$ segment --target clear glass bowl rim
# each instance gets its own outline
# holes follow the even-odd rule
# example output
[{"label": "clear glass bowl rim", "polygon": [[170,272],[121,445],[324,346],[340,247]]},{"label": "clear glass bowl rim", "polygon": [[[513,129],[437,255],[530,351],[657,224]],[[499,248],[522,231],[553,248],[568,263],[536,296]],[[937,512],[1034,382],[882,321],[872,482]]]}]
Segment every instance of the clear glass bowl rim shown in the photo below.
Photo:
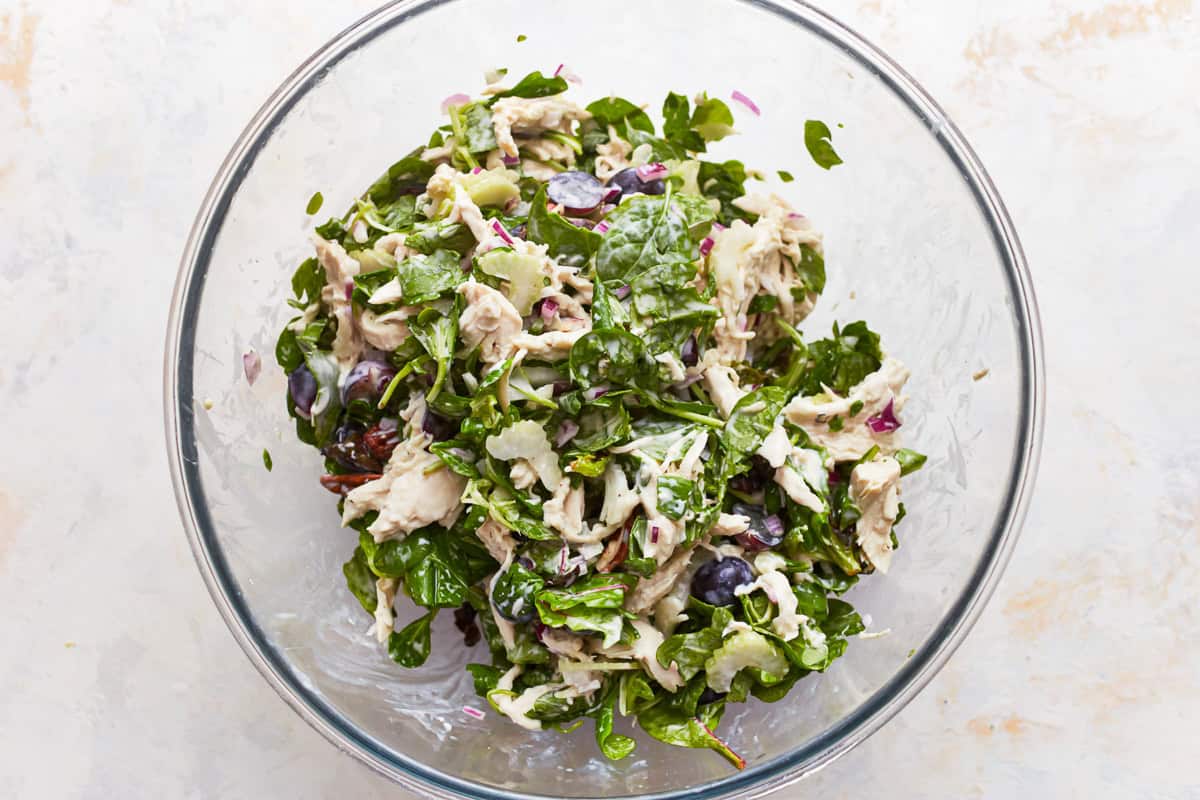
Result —
[{"label": "clear glass bowl rim", "polygon": [[[236,591],[205,504],[189,411],[194,408],[191,365],[183,359],[190,351],[210,253],[226,210],[257,155],[287,112],[332,66],[385,31],[428,10],[457,0],[394,0],[368,14],[336,36],[298,67],[259,109],[224,160],[206,194],[186,243],[171,303],[164,362],[164,414],[169,465],[175,495],[189,543],[210,595],[240,647],[269,684],[306,722],[337,747],[418,795],[479,800],[531,800],[542,797],[485,786],[445,774],[388,752],[310,691],[279,656],[260,644],[267,639]],[[686,797],[705,800],[734,796],[756,797],[786,786],[825,766],[869,737],[911,701],[944,665],[973,626],[995,588],[1013,550],[1035,481],[1042,441],[1045,381],[1041,326],[1029,270],[1015,230],[997,190],[963,135],[919,84],[883,52],[834,18],[801,0],[731,0],[762,8],[829,41],[879,78],[926,123],[963,176],[991,229],[1012,297],[1022,370],[1019,441],[1006,497],[1007,512],[997,522],[970,581],[927,641],[894,676],[859,708],[812,741],[770,761],[701,787],[643,796],[660,800]]]}]

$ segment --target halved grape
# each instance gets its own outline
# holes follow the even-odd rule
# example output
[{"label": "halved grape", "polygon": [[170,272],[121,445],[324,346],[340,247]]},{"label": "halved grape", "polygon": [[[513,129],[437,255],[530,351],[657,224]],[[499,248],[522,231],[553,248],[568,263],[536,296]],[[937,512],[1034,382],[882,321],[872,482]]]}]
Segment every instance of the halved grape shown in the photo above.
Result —
[{"label": "halved grape", "polygon": [[737,541],[748,551],[755,552],[777,547],[783,541],[784,535],[782,523],[777,515],[767,515],[762,507],[739,503],[732,506],[732,513],[745,516],[750,520],[749,528],[736,536]]},{"label": "halved grape", "polygon": [[306,419],[310,418],[312,405],[315,401],[318,389],[317,381],[306,365],[302,364],[288,375],[288,389],[297,414]]},{"label": "halved grape", "polygon": [[648,195],[659,195],[665,193],[665,184],[663,180],[659,179],[644,182],[638,175],[635,167],[629,167],[615,174],[609,179],[609,185],[619,187],[624,195],[628,195],[640,193]]},{"label": "halved grape", "polygon": [[547,194],[551,201],[562,206],[568,215],[582,216],[589,214],[602,204],[607,193],[600,181],[591,174],[579,171],[569,171],[556,174],[548,181]]},{"label": "halved grape", "polygon": [[740,586],[752,583],[754,579],[753,571],[747,561],[734,557],[726,557],[721,559],[707,562],[698,569],[692,580],[690,592],[696,598],[711,605],[726,606],[733,604],[735,597],[735,590]]},{"label": "halved grape", "polygon": [[347,376],[342,389],[343,405],[348,406],[357,401],[364,401],[372,404],[379,400],[396,373],[396,369],[389,364],[380,361],[364,360],[355,365]]}]

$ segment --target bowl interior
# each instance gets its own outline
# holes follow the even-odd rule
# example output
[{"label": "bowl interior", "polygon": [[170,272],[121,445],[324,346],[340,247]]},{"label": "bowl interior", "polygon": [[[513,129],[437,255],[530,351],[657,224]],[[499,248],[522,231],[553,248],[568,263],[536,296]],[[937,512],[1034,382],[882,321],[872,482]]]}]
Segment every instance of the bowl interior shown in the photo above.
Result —
[{"label": "bowl interior", "polygon": [[[788,3],[717,0],[610,0],[601,7],[549,0],[400,3],[355,29],[299,72],[253,126],[214,187],[184,264],[168,358],[168,421],[182,502],[203,567],[232,626],[282,693],[339,744],[403,781],[417,774],[435,790],[490,797],[505,791],[557,797],[616,797],[710,787],[712,795],[812,768],[869,732],[933,672],[993,577],[1013,528],[1035,446],[1035,326],[1020,284],[1022,266],[956,150],[957,134],[880,59],[814,11]],[[393,664],[366,633],[370,621],[345,589],[340,568],[355,546],[355,534],[339,528],[333,498],[317,485],[321,458],[294,438],[284,406],[285,379],[272,360],[275,335],[291,314],[285,303],[294,266],[307,256],[305,202],[318,189],[337,213],[395,159],[429,137],[443,96],[481,88],[485,69],[506,66],[512,79],[534,69],[552,72],[561,61],[584,80],[573,92],[583,103],[612,92],[657,109],[666,92],[746,93],[763,109],[759,118],[733,103],[739,134],[711,147],[713,157],[741,159],[764,174],[762,189],[784,195],[825,233],[829,287],[803,330],[807,337],[826,335],[832,322],[865,319],[913,372],[902,432],[908,445],[929,454],[929,463],[904,487],[908,513],[892,572],[863,580],[848,597],[886,637],[855,641],[826,675],[809,677],[781,703],[730,706],[721,731],[750,767],[739,776],[716,754],[670,748],[642,736],[634,757],[614,764],[601,758],[587,726],[574,734],[528,733],[495,716],[477,722],[462,712],[463,705],[482,706],[462,665],[487,659],[483,646],[466,652],[446,613],[437,620],[433,655],[422,669],[407,671]],[[825,120],[844,164],[826,172],[815,165],[804,148],[804,122]],[[252,348],[263,355],[264,374],[251,388],[242,376],[242,354]],[[796,175],[790,184],[775,178],[777,168]],[[273,457],[273,472],[263,469],[263,448]],[[401,620],[416,615],[399,600]]]}]

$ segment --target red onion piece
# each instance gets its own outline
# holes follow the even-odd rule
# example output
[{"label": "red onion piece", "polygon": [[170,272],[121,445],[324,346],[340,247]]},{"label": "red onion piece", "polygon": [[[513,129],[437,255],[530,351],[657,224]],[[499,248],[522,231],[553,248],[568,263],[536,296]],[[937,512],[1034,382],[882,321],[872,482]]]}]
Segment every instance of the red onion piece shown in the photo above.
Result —
[{"label": "red onion piece", "polygon": [[514,166],[520,164],[520,158],[517,156],[509,156],[506,155],[502,157],[503,163],[507,166]]},{"label": "red onion piece", "polygon": [[698,352],[698,344],[694,333],[683,343],[680,355],[681,361],[684,365],[689,367],[697,365],[699,359]]},{"label": "red onion piece", "polygon": [[349,301],[352,299],[354,287],[354,282],[351,280],[346,280],[344,287],[344,295],[346,300]]},{"label": "red onion piece", "polygon": [[656,162],[637,167],[635,171],[638,178],[644,182],[648,182],[665,178],[668,175],[669,171],[665,165]]},{"label": "red onion piece", "polygon": [[580,429],[578,424],[571,420],[565,419],[561,423],[555,436],[555,447],[562,447],[576,435]]},{"label": "red onion piece", "polygon": [[606,232],[609,227],[607,223],[602,221],[597,223],[593,229],[596,232],[602,234]]},{"label": "red onion piece", "polygon": [[781,536],[784,531],[784,526],[779,516],[773,514],[763,518],[763,524],[772,535],[777,536]]},{"label": "red onion piece", "polygon": [[870,418],[865,422],[874,433],[886,433],[894,431],[900,427],[901,423],[896,417],[894,411],[894,399],[891,399],[881,413]]},{"label": "red onion piece", "polygon": [[546,298],[541,302],[540,314],[543,320],[548,324],[554,320],[558,309],[558,305],[556,301],[550,298]]},{"label": "red onion piece", "polygon": [[460,106],[470,102],[470,96],[463,93],[456,93],[446,97],[442,102],[440,106],[442,113],[447,113],[450,107],[455,106]]},{"label": "red onion piece", "polygon": [[659,533],[659,526],[655,525],[651,527],[651,543],[658,543]]},{"label": "red onion piece", "polygon": [[707,256],[712,249],[714,244],[712,237],[707,237],[700,243],[699,251],[702,256]]},{"label": "red onion piece", "polygon": [[628,284],[622,286],[615,290],[614,294],[618,300],[622,300],[629,296],[631,292],[631,288]]},{"label": "red onion piece", "polygon": [[478,174],[482,172],[481,168],[477,166],[472,169],[471,174]]},{"label": "red onion piece", "polygon": [[718,231],[722,231],[726,229],[726,226],[718,222],[714,221],[712,224],[714,230]]},{"label": "red onion piece", "polygon": [[243,355],[242,359],[243,363],[244,373],[248,384],[252,386],[255,382],[261,372],[261,359],[257,352],[252,349]]},{"label": "red onion piece", "polygon": [[485,718],[485,712],[470,706],[464,706],[462,710],[466,714],[478,720],[481,720]]},{"label": "red onion piece", "polygon": [[613,203],[622,196],[623,192],[620,186],[614,185],[607,188],[603,200],[605,204]]},{"label": "red onion piece", "polygon": [[589,388],[584,393],[585,399],[589,401],[595,400],[609,392],[611,387],[607,385],[600,385]]},{"label": "red onion piece", "polygon": [[491,226],[494,232],[509,245],[514,244],[514,240],[504,228],[502,224],[497,220],[493,219]]},{"label": "red onion piece", "polygon": [[742,104],[757,116],[761,116],[761,112],[758,106],[747,96],[740,91],[734,90],[731,95],[732,99]]}]

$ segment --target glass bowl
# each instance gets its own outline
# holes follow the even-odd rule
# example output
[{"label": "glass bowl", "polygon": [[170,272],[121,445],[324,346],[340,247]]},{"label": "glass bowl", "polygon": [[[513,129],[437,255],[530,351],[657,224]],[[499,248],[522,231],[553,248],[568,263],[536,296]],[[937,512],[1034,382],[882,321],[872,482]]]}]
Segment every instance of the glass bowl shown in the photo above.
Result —
[{"label": "glass bowl", "polygon": [[[244,651],[276,691],[329,741],[422,796],[486,798],[553,797],[716,797],[754,795],[802,778],[862,741],[915,697],[961,642],[993,590],[1015,540],[1032,485],[1040,442],[1044,379],[1035,302],[1018,240],[995,189],[962,136],[918,85],[886,56],[820,11],[789,0],[610,0],[598,6],[554,0],[408,0],[383,7],[335,38],[289,77],[250,122],[213,181],[188,242],[174,295],[165,360],[165,412],[172,476],[186,532],[213,599]],[[445,95],[479,90],[485,69],[552,71],[562,61],[585,81],[574,93],[588,99],[612,93],[657,104],[669,90],[723,96],[740,89],[763,109],[758,118],[733,103],[740,134],[714,145],[712,156],[742,158],[825,232],[829,285],[804,333],[824,335],[833,320],[866,319],[912,371],[904,432],[906,444],[929,454],[929,464],[904,485],[908,512],[892,571],[860,582],[849,598],[887,637],[851,641],[847,654],[824,675],[809,676],[783,702],[730,706],[721,731],[748,764],[738,773],[713,752],[676,749],[641,736],[635,756],[615,764],[602,758],[589,731],[529,733],[492,714],[478,721],[461,712],[464,705],[481,705],[462,666],[469,659],[447,613],[437,619],[433,657],[418,671],[398,668],[366,633],[369,621],[345,588],[339,567],[355,547],[354,533],[339,528],[333,500],[317,483],[321,458],[295,439],[284,405],[285,379],[272,357],[275,336],[291,313],[285,302],[294,265],[307,256],[305,202],[320,189],[329,208],[341,209],[395,159],[428,137]],[[827,172],[814,165],[803,147],[804,121],[827,120],[844,164]],[[242,376],[242,355],[252,348],[263,356],[264,373],[252,387]],[[792,184],[775,180],[776,168],[796,174]],[[275,469],[264,470],[262,450],[270,450]]]}]

